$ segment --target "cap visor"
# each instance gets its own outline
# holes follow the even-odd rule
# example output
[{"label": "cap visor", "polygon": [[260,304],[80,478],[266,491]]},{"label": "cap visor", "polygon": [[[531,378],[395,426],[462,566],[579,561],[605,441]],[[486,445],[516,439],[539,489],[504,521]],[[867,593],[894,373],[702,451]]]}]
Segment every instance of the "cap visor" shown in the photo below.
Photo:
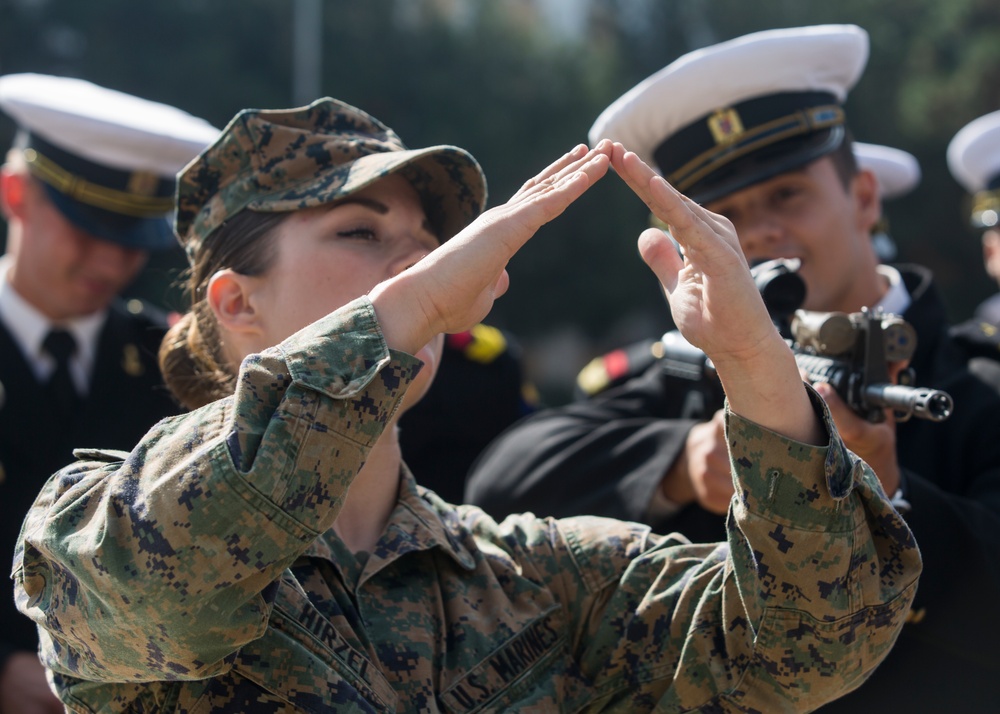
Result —
[{"label": "cap visor", "polygon": [[289,211],[312,206],[329,204],[361,190],[390,174],[402,173],[419,194],[430,221],[441,233],[442,239],[448,239],[476,218],[485,206],[487,192],[485,178],[479,165],[471,155],[457,147],[443,145],[414,150],[390,151],[365,155],[349,163],[333,167],[289,189],[257,199],[246,205],[248,209],[269,212]]},{"label": "cap visor", "polygon": [[43,182],[47,195],[59,211],[70,223],[91,236],[114,243],[130,249],[149,250],[162,250],[177,246],[177,241],[166,216],[147,218],[136,218],[107,211],[84,204],[69,197]]},{"label": "cap visor", "polygon": [[681,190],[684,194],[699,204],[705,204],[779,175],[799,168],[837,149],[844,141],[846,134],[844,127],[836,126],[804,137],[796,137],[754,151],[744,156],[732,160],[710,174],[706,179]]}]

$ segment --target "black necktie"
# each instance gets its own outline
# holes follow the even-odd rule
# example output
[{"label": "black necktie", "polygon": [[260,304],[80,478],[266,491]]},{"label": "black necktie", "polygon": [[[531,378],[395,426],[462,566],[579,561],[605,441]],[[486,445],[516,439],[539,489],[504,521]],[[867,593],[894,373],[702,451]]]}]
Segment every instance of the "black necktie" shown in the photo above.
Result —
[{"label": "black necktie", "polygon": [[71,415],[77,405],[79,397],[70,372],[70,359],[76,351],[76,341],[70,333],[63,329],[53,329],[48,334],[43,342],[43,349],[52,356],[56,363],[56,367],[47,384],[47,396],[54,409],[60,416],[67,417]]}]

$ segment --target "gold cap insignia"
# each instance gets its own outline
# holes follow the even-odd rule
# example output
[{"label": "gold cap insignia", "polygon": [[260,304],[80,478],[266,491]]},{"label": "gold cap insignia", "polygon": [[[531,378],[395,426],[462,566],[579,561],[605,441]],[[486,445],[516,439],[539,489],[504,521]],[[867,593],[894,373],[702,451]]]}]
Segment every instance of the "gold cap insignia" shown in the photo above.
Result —
[{"label": "gold cap insignia", "polygon": [[126,191],[131,194],[143,196],[151,196],[155,195],[160,179],[156,174],[146,171],[136,171],[131,174],[127,182]]},{"label": "gold cap insignia", "polygon": [[138,348],[135,344],[126,344],[123,349],[122,368],[126,374],[132,377],[136,377],[140,376],[145,372],[145,368],[141,360]]},{"label": "gold cap insignia", "polygon": [[738,113],[734,108],[719,109],[707,119],[708,126],[717,145],[724,145],[732,143],[738,139],[745,131]]}]

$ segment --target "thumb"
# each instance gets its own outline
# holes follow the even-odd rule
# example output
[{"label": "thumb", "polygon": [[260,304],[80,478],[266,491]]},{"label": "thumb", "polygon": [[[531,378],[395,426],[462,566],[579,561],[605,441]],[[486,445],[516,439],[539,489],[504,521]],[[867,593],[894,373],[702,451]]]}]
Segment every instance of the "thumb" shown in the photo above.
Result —
[{"label": "thumb", "polygon": [[669,295],[676,287],[678,273],[683,268],[684,262],[672,240],[661,230],[654,228],[648,228],[640,235],[638,241],[638,249],[643,260],[652,270]]}]

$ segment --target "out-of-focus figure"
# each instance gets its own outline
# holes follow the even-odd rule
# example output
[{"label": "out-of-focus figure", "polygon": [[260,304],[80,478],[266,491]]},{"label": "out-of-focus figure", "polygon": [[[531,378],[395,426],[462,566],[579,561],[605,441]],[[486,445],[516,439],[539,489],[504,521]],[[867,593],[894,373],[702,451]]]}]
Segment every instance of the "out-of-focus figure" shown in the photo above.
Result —
[{"label": "out-of-focus figure", "polygon": [[[853,314],[878,310],[900,316],[916,330],[913,385],[945,391],[954,399],[954,414],[942,422],[894,417],[873,424],[853,412],[828,382],[816,379],[846,445],[869,464],[917,537],[926,566],[912,612],[891,653],[862,687],[823,707],[823,712],[988,711],[997,701],[993,680],[1000,627],[986,615],[1000,597],[1000,407],[996,376],[1000,361],[971,356],[949,332],[946,307],[927,267],[885,263],[872,240],[888,185],[856,158],[844,102],[863,71],[868,55],[868,33],[854,25],[827,25],[758,32],[688,53],[627,91],[602,112],[590,130],[591,144],[606,138],[622,142],[655,167],[679,192],[732,222],[748,264],[780,259],[796,262],[805,287],[804,310]],[[744,505],[742,488],[725,471],[728,455],[721,382],[702,369],[684,371],[663,349],[638,376],[564,407],[538,411],[507,430],[485,450],[467,479],[466,500],[497,517],[527,509],[544,516],[600,515],[646,522],[659,532],[676,531],[697,542],[714,542]]]},{"label": "out-of-focus figure", "polygon": [[[971,224],[974,229],[981,231],[984,264],[987,274],[1000,283],[1000,111],[995,111],[974,120],[961,129],[950,142],[947,152],[948,165],[954,178],[962,185],[971,196]],[[980,303],[975,312],[975,319],[986,323],[1000,329],[1000,292]]]},{"label": "out-of-focus figure", "polygon": [[[0,378],[5,396],[0,407],[0,548],[9,561],[25,513],[47,477],[73,459],[73,448],[104,445],[127,449],[156,421],[180,410],[162,384],[155,356],[166,327],[163,314],[138,300],[118,297],[144,266],[150,251],[177,245],[166,216],[173,210],[175,174],[219,133],[205,121],[173,107],[104,88],[79,79],[33,74],[13,74],[0,77],[0,108],[17,123],[17,134],[0,173],[0,206],[7,224],[7,252],[0,260]],[[5,578],[0,594],[3,625],[0,644],[0,712],[63,711],[46,684],[36,652],[38,639],[34,624],[15,610],[11,580]]]},{"label": "out-of-focus figure", "polygon": [[[918,160],[910,153],[896,148],[882,145],[859,142],[853,142],[853,150],[859,168],[872,171],[876,178],[882,203],[907,195],[918,185],[921,179],[921,171]],[[889,221],[883,204],[882,215],[873,228],[872,235],[873,246],[879,258],[884,262],[892,262],[898,255],[897,248],[889,229]]]}]

